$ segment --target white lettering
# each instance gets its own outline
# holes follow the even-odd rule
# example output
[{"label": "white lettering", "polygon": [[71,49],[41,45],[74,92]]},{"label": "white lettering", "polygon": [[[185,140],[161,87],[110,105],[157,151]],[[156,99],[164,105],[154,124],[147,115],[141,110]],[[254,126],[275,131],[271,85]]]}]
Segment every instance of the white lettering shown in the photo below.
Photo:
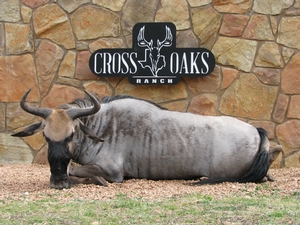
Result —
[{"label": "white lettering", "polygon": [[198,74],[200,73],[198,67],[197,63],[196,62],[197,59],[200,53],[198,51],[196,56],[194,59],[194,52],[191,52],[191,62],[190,73],[192,74],[194,73],[194,69],[195,69],[195,73]]},{"label": "white lettering", "polygon": [[163,84],[167,83],[168,84],[172,84],[174,83],[174,79],[164,79],[160,78],[162,79],[152,78],[153,79],[145,78],[135,78],[135,84]]},{"label": "white lettering", "polygon": [[103,54],[103,74],[106,74],[106,70],[107,68],[107,73],[111,74],[111,65],[110,65],[112,60],[112,56],[109,53],[105,52]]},{"label": "white lettering", "polygon": [[134,52],[130,54],[130,61],[132,64],[134,68],[134,70],[131,70],[130,68],[130,73],[133,74],[135,74],[137,71],[137,66],[134,59],[133,58],[134,55],[136,60],[137,58],[137,54],[138,53]]},{"label": "white lettering", "polygon": [[208,59],[209,55],[209,53],[207,52],[203,52],[201,56],[201,59],[203,63],[206,68],[206,71],[204,72],[202,67],[201,69],[201,73],[206,74],[208,73],[209,69],[209,67],[204,57],[204,54],[206,54]]},{"label": "white lettering", "polygon": [[[121,55],[118,53],[114,53],[113,56],[112,65],[112,69],[113,73],[119,73],[121,70]],[[117,61],[117,65],[116,67],[116,63]]]},{"label": "white lettering", "polygon": [[[173,52],[170,57],[170,69],[171,73],[178,73],[179,67],[179,58],[178,53],[174,52]],[[174,68],[175,66],[175,70],[174,72]],[[175,61],[174,59],[175,57]]]},{"label": "white lettering", "polygon": [[129,57],[129,53],[125,52],[122,54],[122,63],[125,67],[126,70],[124,70],[123,67],[121,71],[124,75],[125,74],[129,72],[129,67],[127,61],[125,59],[125,55],[128,59]]},{"label": "white lettering", "polygon": [[100,74],[102,72],[102,68],[100,67],[101,68],[98,72],[97,70],[97,67],[98,55],[101,59],[102,57],[102,53],[96,53],[94,57],[94,71],[96,74]]},{"label": "white lettering", "polygon": [[[188,68],[187,57],[186,59],[186,54],[184,51],[183,56],[182,61],[181,61],[180,74],[184,73],[185,74],[189,74]],[[185,70],[185,72],[182,71]]]}]

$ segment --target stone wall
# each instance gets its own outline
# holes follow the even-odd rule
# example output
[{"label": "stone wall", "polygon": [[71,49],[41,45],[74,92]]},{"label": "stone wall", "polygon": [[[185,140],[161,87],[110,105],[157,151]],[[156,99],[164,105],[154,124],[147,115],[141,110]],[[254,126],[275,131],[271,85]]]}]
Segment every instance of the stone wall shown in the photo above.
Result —
[{"label": "stone wall", "polygon": [[[10,0],[0,2],[0,163],[19,163],[46,162],[47,147],[41,133],[23,139],[10,137],[11,133],[40,119],[21,111],[18,101],[27,89],[33,88],[28,100],[35,106],[54,107],[83,96],[83,88],[100,96],[109,95],[128,94],[154,101],[163,105],[172,110],[185,111],[206,115],[226,115],[233,116],[257,126],[265,128],[268,132],[272,146],[280,143],[286,149],[276,162],[274,167],[293,166],[300,166],[300,51],[300,0],[246,0],[242,1],[230,0],[115,0]],[[88,60],[92,52],[101,48],[130,48],[132,40],[131,34],[133,26],[139,22],[173,22],[177,28],[177,47],[204,47],[210,49],[216,57],[217,65],[212,74],[203,78],[184,78],[175,86],[136,86],[129,83],[126,78],[100,78],[93,75],[88,68]]]}]

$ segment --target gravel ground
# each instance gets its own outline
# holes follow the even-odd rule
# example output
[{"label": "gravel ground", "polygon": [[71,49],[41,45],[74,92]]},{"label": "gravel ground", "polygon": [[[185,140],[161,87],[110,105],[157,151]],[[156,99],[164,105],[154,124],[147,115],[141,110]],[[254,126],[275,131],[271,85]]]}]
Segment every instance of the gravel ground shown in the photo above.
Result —
[{"label": "gravel ground", "polygon": [[117,194],[125,194],[130,197],[139,197],[150,200],[168,197],[190,193],[201,193],[204,195],[210,195],[219,198],[238,195],[251,197],[251,195],[271,195],[275,193],[285,196],[296,195],[300,195],[300,168],[294,168],[272,169],[268,172],[275,178],[276,182],[269,182],[261,184],[248,183],[244,184],[236,183],[226,183],[210,185],[206,185],[194,186],[189,184],[194,181],[176,180],[155,181],[142,179],[140,180],[132,179],[124,181],[122,184],[113,183],[105,187],[93,185],[85,185],[81,184],[73,187],[71,189],[55,190],[49,188],[49,181],[50,173],[49,166],[43,165],[0,165],[0,191],[0,200],[5,202],[11,200],[22,200],[33,201],[52,197],[64,202],[74,199],[95,200],[97,199],[106,200],[114,198]]}]

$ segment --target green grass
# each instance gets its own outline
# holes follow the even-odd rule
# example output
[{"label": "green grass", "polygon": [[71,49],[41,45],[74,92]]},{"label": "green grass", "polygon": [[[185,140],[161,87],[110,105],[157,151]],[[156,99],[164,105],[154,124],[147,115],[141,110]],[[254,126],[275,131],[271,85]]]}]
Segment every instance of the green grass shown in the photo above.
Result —
[{"label": "green grass", "polygon": [[14,200],[4,201],[0,201],[0,225],[13,224],[19,225],[26,224],[113,224],[213,224],[300,224],[300,197],[297,193],[293,196],[283,197],[278,194],[273,196],[231,197],[226,197],[222,199],[216,199],[211,196],[204,196],[200,194],[194,194],[178,196],[170,198],[162,198],[154,200],[145,200],[141,198],[129,198],[125,195],[119,195],[112,200],[98,201],[85,201],[74,199],[68,202],[64,203],[49,197],[45,197],[45,199],[36,201],[26,201],[26,199],[19,201]]}]

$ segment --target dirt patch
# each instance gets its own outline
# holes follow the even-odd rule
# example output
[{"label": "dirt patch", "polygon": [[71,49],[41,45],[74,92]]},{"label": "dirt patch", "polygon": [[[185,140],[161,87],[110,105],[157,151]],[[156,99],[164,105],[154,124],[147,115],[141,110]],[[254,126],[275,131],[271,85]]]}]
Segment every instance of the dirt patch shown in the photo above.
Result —
[{"label": "dirt patch", "polygon": [[91,200],[95,200],[99,199],[104,200],[113,198],[119,194],[124,194],[130,197],[140,197],[146,199],[155,199],[175,196],[190,193],[200,193],[204,195],[210,195],[219,198],[238,195],[242,196],[265,195],[271,195],[277,193],[284,196],[300,195],[300,168],[294,168],[272,169],[269,171],[276,181],[259,184],[251,183],[242,184],[238,183],[226,183],[210,185],[193,186],[189,184],[194,181],[176,180],[153,181],[144,179],[140,180],[133,179],[127,180],[120,184],[114,183],[105,187],[93,185],[79,185],[75,186],[70,189],[56,190],[49,188],[49,184],[50,170],[48,166],[36,165],[0,165],[0,191],[0,200],[7,201],[12,200],[25,199],[29,201],[34,200],[38,200],[50,197],[56,198],[61,201],[68,201],[74,199]]}]

